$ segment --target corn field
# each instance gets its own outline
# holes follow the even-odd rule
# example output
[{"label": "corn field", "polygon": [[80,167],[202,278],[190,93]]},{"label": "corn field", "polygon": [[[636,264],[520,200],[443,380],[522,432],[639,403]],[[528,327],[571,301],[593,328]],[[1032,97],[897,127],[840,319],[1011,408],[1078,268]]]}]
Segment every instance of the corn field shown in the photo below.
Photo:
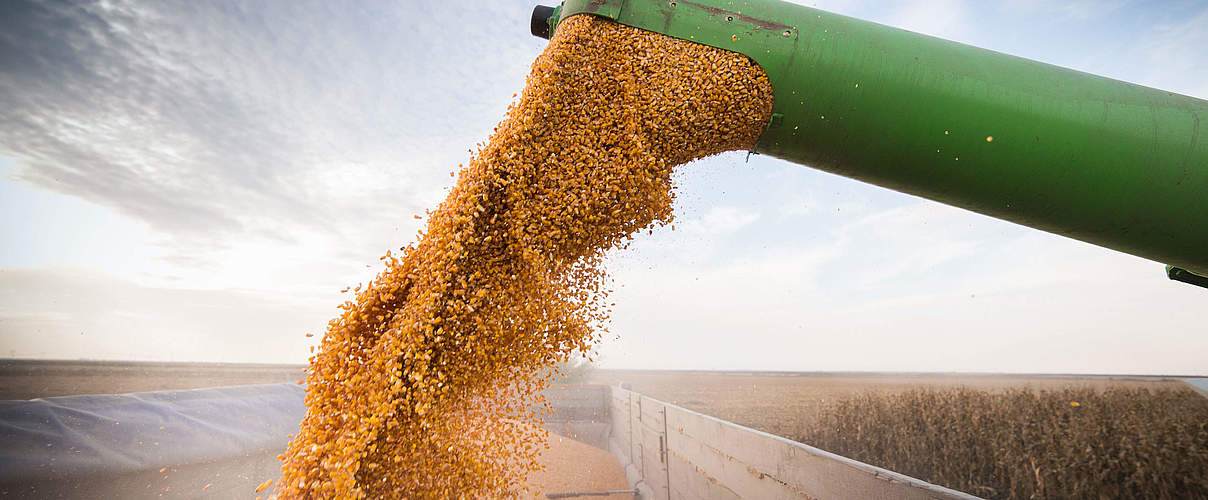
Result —
[{"label": "corn field", "polygon": [[991,499],[1088,498],[1140,498],[1173,499],[1208,498],[1208,399],[1188,390],[1107,389],[1073,388],[1043,391],[1020,389],[993,392],[965,389],[917,390],[895,394],[868,393],[831,404],[798,441],[937,484]]}]

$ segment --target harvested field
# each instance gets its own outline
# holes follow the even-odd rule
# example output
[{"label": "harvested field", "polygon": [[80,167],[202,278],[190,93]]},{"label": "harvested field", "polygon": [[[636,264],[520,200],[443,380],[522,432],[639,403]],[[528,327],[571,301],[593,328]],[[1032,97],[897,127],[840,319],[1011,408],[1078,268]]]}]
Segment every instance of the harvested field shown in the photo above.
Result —
[{"label": "harvested field", "polygon": [[631,382],[633,389],[659,399],[941,485],[989,498],[1208,498],[1208,400],[1177,379],[1160,377],[1028,375],[744,373],[716,372],[597,371],[591,377],[593,383]]},{"label": "harvested field", "polygon": [[0,401],[87,394],[103,394],[192,389],[238,385],[295,382],[305,378],[305,365],[215,363],[36,360],[0,359]]}]

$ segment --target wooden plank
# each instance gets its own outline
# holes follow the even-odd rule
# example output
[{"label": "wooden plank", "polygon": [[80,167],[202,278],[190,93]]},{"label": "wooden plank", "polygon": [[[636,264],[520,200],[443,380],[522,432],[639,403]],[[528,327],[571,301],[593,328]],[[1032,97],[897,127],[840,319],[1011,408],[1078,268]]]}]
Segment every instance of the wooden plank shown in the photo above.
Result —
[{"label": "wooden plank", "polygon": [[638,497],[643,499],[660,498],[645,481],[640,467],[642,460],[640,448],[636,445],[632,430],[634,422],[638,417],[633,410],[636,397],[632,392],[618,387],[612,387],[609,394],[610,408],[609,408],[612,425],[609,450],[618,457],[625,471],[627,482],[639,492]]},{"label": "wooden plank", "polygon": [[654,432],[644,427],[635,435],[642,458],[640,469],[647,481],[653,484],[666,485],[666,476],[665,459],[661,445],[664,438],[662,434]]},{"label": "wooden plank", "polygon": [[642,400],[641,409],[642,411],[641,420],[645,426],[663,432],[665,428],[664,412],[667,405],[658,400],[644,396],[640,396]]},{"label": "wooden plank", "polygon": [[670,498],[679,499],[704,499],[737,500],[742,497],[696,467],[674,454],[670,454],[668,466],[671,471],[669,479],[669,490]]},{"label": "wooden plank", "polygon": [[669,416],[668,446],[670,454],[682,460],[691,466],[691,470],[676,469],[677,473],[696,473],[715,480],[743,498],[799,500],[811,498],[803,491],[799,491],[754,468],[749,464],[728,455],[715,446],[715,441],[725,438],[707,422],[703,422],[670,409]]},{"label": "wooden plank", "polygon": [[634,438],[639,444],[643,458],[641,470],[643,477],[655,492],[658,498],[668,497],[669,493],[667,458],[666,447],[665,404],[660,401],[644,396],[635,393],[635,397],[639,398],[640,417],[637,421],[641,424],[634,429]]},{"label": "wooden plank", "polygon": [[623,435],[628,443],[630,413],[628,392],[618,388],[613,388],[610,397],[610,402],[609,409],[614,435]]},{"label": "wooden plank", "polygon": [[664,449],[666,436],[664,432],[665,427],[663,420],[664,404],[656,400],[643,396],[638,398],[638,413],[640,417],[635,427],[633,436],[642,457],[639,468],[645,481],[654,492],[656,498],[669,498],[668,479],[666,464],[666,456]]},{"label": "wooden plank", "polygon": [[640,444],[640,436],[638,436],[638,431],[641,427],[640,417],[641,413],[640,405],[641,401],[637,394],[629,391],[629,409],[630,417],[628,427],[629,427],[630,445],[631,452],[630,457],[632,462],[640,473],[644,476],[645,465],[644,464],[644,458]]},{"label": "wooden plank", "polygon": [[660,441],[664,436],[644,427],[633,436],[638,443],[638,452],[641,458],[639,465],[640,474],[660,498],[666,498],[666,493],[658,494],[658,492],[666,492],[667,486],[667,466],[663,463]]},{"label": "wooden plank", "polygon": [[614,452],[623,464],[632,461],[631,438],[629,426],[630,412],[627,400],[622,402],[614,398],[610,411],[611,432],[610,441],[615,450]]},{"label": "wooden plank", "polygon": [[551,414],[545,416],[545,420],[556,422],[579,421],[593,421],[602,422],[606,421],[610,404],[610,391],[608,386],[598,385],[553,385],[545,390],[542,394],[552,410]]},{"label": "wooden plank", "polygon": [[583,405],[592,406],[605,406],[605,401],[609,395],[608,386],[579,385],[577,386],[566,386],[552,385],[543,392],[547,399],[552,400],[572,402],[577,402]]},{"label": "wooden plank", "polygon": [[678,454],[743,497],[750,498],[831,498],[972,499],[976,497],[926,483],[922,481],[865,464],[782,438],[750,429],[667,404],[668,445],[671,451]]},{"label": "wooden plank", "polygon": [[808,498],[864,499],[868,498],[968,500],[976,497],[858,462],[782,438],[743,427],[659,401],[618,387],[612,387],[607,395],[609,417],[612,427],[610,447],[626,467],[627,476],[643,490],[643,498],[763,498],[793,500]]}]

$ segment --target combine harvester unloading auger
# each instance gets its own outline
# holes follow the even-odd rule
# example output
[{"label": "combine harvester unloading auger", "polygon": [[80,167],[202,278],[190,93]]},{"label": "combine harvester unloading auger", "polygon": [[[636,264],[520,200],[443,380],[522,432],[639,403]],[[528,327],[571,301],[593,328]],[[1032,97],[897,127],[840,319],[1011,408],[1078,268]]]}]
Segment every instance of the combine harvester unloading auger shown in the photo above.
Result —
[{"label": "combine harvester unloading auger", "polygon": [[[521,437],[500,446],[499,420],[469,417],[521,414],[527,406],[475,406],[490,389],[516,387],[482,375],[523,374],[575,346],[588,346],[596,309],[575,309],[597,293],[595,268],[569,265],[670,214],[670,170],[675,164],[739,147],[790,161],[1165,263],[1169,278],[1208,288],[1208,144],[1200,138],[1200,116],[1208,117],[1208,101],[1134,85],[774,0],[568,0],[560,6],[534,9],[532,33],[554,40],[555,48],[598,46],[584,54],[544,54],[535,66],[538,84],[504,124],[500,142],[465,169],[446,212],[430,219],[428,234],[439,236],[412,261],[392,262],[373,287],[366,287],[329,331],[308,373],[308,400],[295,383],[119,395],[86,395],[0,403],[0,493],[20,498],[72,498],[279,494],[284,498],[474,496],[475,491],[513,491],[512,461],[469,460],[503,449],[537,450]],[[623,388],[588,386],[546,391],[555,428],[613,453],[637,498],[870,498],[969,499],[969,495],[688,410]],[[615,48],[634,49],[604,69],[626,69],[624,84],[646,93],[559,93],[571,81],[615,83],[611,74],[590,72]],[[645,113],[547,117],[544,110],[610,107],[614,94],[656,98]],[[582,144],[599,144],[596,132],[620,136],[630,126],[630,141],[555,157],[540,148],[574,137]],[[432,408],[460,409],[449,401],[470,406],[461,419],[489,426],[456,425]],[[708,58],[686,78],[657,78],[697,63],[696,48]],[[545,73],[556,61],[573,65],[565,74]],[[567,18],[589,15],[612,20],[625,26]],[[642,195],[624,211],[612,210],[635,193]],[[686,48],[665,59],[646,56]],[[582,187],[609,187],[602,197]],[[576,490],[553,497],[601,494]],[[509,146],[538,159],[516,158]],[[681,39],[734,52],[681,43]]]},{"label": "combine harvester unloading auger", "polygon": [[1208,101],[1101,77],[776,0],[566,0],[559,8],[536,6],[532,20],[532,34],[548,38],[565,18],[592,14],[626,25],[745,54],[764,69],[775,91],[772,117],[753,151],[1167,264],[1169,278],[1208,288],[1208,137],[1207,123]]}]

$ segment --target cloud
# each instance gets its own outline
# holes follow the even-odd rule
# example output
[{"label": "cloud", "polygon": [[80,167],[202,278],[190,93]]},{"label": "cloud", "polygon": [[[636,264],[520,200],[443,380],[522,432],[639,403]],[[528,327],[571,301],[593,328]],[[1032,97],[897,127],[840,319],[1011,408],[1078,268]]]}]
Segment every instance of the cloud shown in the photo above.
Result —
[{"label": "cloud", "polygon": [[787,217],[806,216],[816,212],[818,203],[812,196],[806,195],[790,201],[781,205],[779,212],[781,216]]},{"label": "cloud", "polygon": [[687,221],[684,225],[687,231],[698,234],[724,235],[736,232],[758,220],[760,216],[759,212],[748,209],[742,209],[732,206],[711,207],[705,214],[698,218]]},{"label": "cloud", "polygon": [[348,7],[314,0],[261,5],[218,2],[117,2],[5,2],[0,13],[0,155],[16,160],[21,181],[100,204],[147,224],[183,257],[204,261],[207,252],[250,238],[296,243],[298,231],[318,231],[359,238],[345,229],[354,222],[400,220],[435,204],[450,181],[447,174],[468,157],[464,147],[485,137],[522,81],[540,42],[527,36],[527,5],[456,8],[458,24],[477,26],[474,30],[450,30],[434,7],[421,3],[379,2]]},{"label": "cloud", "polygon": [[971,33],[970,26],[974,23],[970,21],[965,2],[961,0],[935,0],[931,2],[920,3],[916,2],[907,2],[900,4],[895,8],[890,9],[885,22],[891,26],[933,36],[955,40],[966,40]]},{"label": "cloud", "polygon": [[[989,222],[985,216],[929,201],[921,201],[915,203],[877,212],[860,218],[853,223],[844,226],[835,240],[835,258],[847,255],[860,255],[863,262],[850,267],[847,278],[868,287],[908,276],[921,277],[957,259],[972,256],[986,240],[975,238],[958,228]],[[991,236],[983,233],[983,238]]]},{"label": "cloud", "polygon": [[[615,293],[616,310],[611,333],[599,350],[610,368],[826,370],[1205,374],[1202,358],[1208,351],[1207,310],[1199,306],[1204,291],[1163,279],[1160,267],[1142,259],[1080,245],[1071,248],[1056,237],[1036,233],[998,249],[983,249],[973,268],[953,265],[937,269],[943,280],[926,280],[913,275],[898,277],[894,293],[870,295],[861,280],[846,277],[867,267],[860,254],[838,258],[823,251],[778,251],[708,269],[685,267],[624,274],[617,279],[627,284]],[[900,242],[890,240],[881,244],[896,249]]]},{"label": "cloud", "polygon": [[1167,89],[1208,100],[1208,65],[1203,64],[1208,57],[1208,5],[1190,17],[1156,27],[1155,31],[1137,38],[1126,58],[1137,61],[1143,61],[1140,83]]},{"label": "cloud", "polygon": [[1003,5],[1004,9],[1018,11],[1027,15],[1038,16],[1044,16],[1048,18],[1056,17],[1063,20],[1084,21],[1091,18],[1105,16],[1119,10],[1133,2],[1129,0],[1068,0],[1060,2],[1055,2],[1043,0],[1006,0]]},{"label": "cloud", "polygon": [[900,0],[818,0],[814,1],[792,0],[794,3],[839,14],[888,25],[897,28],[949,39],[964,39],[974,32],[969,27],[974,24],[967,7],[972,4],[963,0],[936,0],[922,1]]},{"label": "cloud", "polygon": [[313,293],[302,288],[274,294],[248,291],[180,289],[149,287],[87,269],[0,269],[0,356],[144,360],[268,362],[301,362],[308,354],[307,348],[321,337],[306,338],[305,332],[321,333],[329,316],[335,315],[338,293]]}]

